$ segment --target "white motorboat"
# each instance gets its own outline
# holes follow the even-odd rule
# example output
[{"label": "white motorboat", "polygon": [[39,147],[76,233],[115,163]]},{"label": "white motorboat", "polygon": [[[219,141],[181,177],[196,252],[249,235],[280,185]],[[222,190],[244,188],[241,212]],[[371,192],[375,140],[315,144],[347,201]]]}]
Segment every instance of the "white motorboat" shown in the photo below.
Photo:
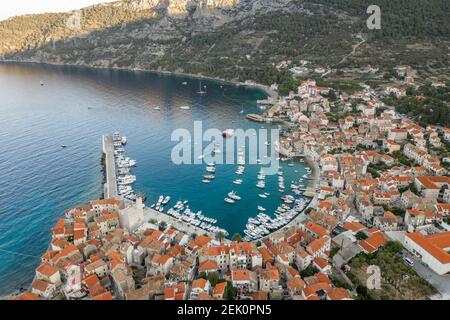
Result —
[{"label": "white motorboat", "polygon": [[262,198],[267,198],[267,195],[263,194],[259,194],[258,196]]},{"label": "white motorboat", "polygon": [[125,136],[124,135],[121,139],[121,143],[122,145],[126,145],[127,143],[127,137]]},{"label": "white motorboat", "polygon": [[226,198],[223,200],[227,203],[231,204],[235,203],[235,200],[228,198]]},{"label": "white motorboat", "polygon": [[216,170],[215,167],[210,167],[209,165],[206,169],[207,172],[211,173],[215,173]]},{"label": "white motorboat", "polygon": [[215,178],[215,176],[211,174],[212,175],[204,175],[203,178],[207,180],[214,180]]},{"label": "white motorboat", "polygon": [[265,188],[265,184],[264,181],[259,181],[256,186],[257,188],[264,189]]},{"label": "white motorboat", "polygon": [[163,205],[165,205],[170,201],[171,197],[169,196],[165,197],[165,198],[162,202]]},{"label": "white motorboat", "polygon": [[233,200],[241,200],[241,197],[237,195],[234,191],[232,191],[228,193],[228,197]]},{"label": "white motorboat", "polygon": [[232,182],[237,185],[241,185],[243,182],[243,180],[241,179],[237,179]]},{"label": "white motorboat", "polygon": [[261,206],[259,206],[256,208],[260,211],[264,211],[263,212],[267,210],[263,207]]}]

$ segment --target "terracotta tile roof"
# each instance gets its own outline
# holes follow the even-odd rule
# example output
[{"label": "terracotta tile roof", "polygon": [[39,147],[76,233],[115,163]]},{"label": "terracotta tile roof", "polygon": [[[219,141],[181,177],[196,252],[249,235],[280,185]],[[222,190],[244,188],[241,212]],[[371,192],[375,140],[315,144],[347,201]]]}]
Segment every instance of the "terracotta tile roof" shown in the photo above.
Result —
[{"label": "terracotta tile roof", "polygon": [[311,253],[312,251],[313,253],[319,251],[326,243],[329,239],[329,237],[328,236],[324,236],[314,240],[310,243],[307,246],[307,247]]},{"label": "terracotta tile roof", "polygon": [[343,288],[332,288],[328,293],[328,298],[331,300],[337,300],[352,299],[352,297],[349,291]]},{"label": "terracotta tile roof", "polygon": [[384,237],[382,233],[378,232],[373,234],[365,240],[361,240],[360,239],[359,244],[366,252],[371,253],[375,251],[381,246],[386,243],[386,239]]},{"label": "terracotta tile roof", "polygon": [[223,295],[227,286],[227,282],[223,282],[216,284],[213,291],[213,295]]},{"label": "terracotta tile roof", "polygon": [[48,263],[42,263],[35,271],[47,277],[50,277],[58,272],[58,269]]},{"label": "terracotta tile roof", "polygon": [[215,271],[218,269],[218,265],[216,261],[214,260],[208,260],[200,264],[198,271],[201,272],[211,271]]},{"label": "terracotta tile roof", "polygon": [[450,247],[450,231],[438,233],[433,235],[425,236],[418,232],[408,233],[405,235],[412,240],[440,262],[444,264],[450,263],[450,254],[445,250]]},{"label": "terracotta tile roof", "polygon": [[345,222],[343,226],[344,229],[349,230],[350,230],[356,233],[365,229],[367,228],[362,224],[358,222],[354,221],[355,222]]},{"label": "terracotta tile roof", "polygon": [[96,274],[92,274],[85,278],[82,282],[89,288],[94,286],[95,285],[100,283],[100,281],[97,275]]},{"label": "terracotta tile roof", "polygon": [[107,292],[102,293],[92,298],[92,300],[103,300],[107,301],[108,300],[112,300],[112,296],[111,292],[107,291]]},{"label": "terracotta tile roof", "polygon": [[206,245],[211,241],[213,240],[212,238],[204,235],[199,235],[201,236],[197,236],[197,237],[194,242],[194,243],[200,247],[202,247]]},{"label": "terracotta tile roof", "polygon": [[309,230],[315,234],[319,237],[329,234],[329,233],[327,230],[316,223],[312,221],[310,221],[306,224],[305,228]]},{"label": "terracotta tile roof", "polygon": [[251,277],[250,275],[250,271],[246,269],[233,269],[232,272],[232,280],[235,281],[250,281]]},{"label": "terracotta tile roof", "polygon": [[206,286],[208,281],[206,279],[200,278],[199,279],[195,279],[192,283],[192,289],[200,289],[205,290]]},{"label": "terracotta tile roof", "polygon": [[331,265],[324,259],[320,257],[318,257],[313,260],[313,261],[318,267],[319,265],[319,268],[323,270],[325,268]]},{"label": "terracotta tile roof", "polygon": [[299,277],[295,277],[289,280],[288,279],[287,285],[288,289],[293,292],[301,292],[301,291],[305,286],[305,282]]},{"label": "terracotta tile roof", "polygon": [[252,300],[259,301],[263,301],[268,300],[268,292],[262,291],[257,291],[252,293]]},{"label": "terracotta tile roof", "polygon": [[41,292],[44,292],[48,289],[46,288],[52,284],[46,281],[40,280],[35,280],[32,285],[32,288]]},{"label": "terracotta tile roof", "polygon": [[24,292],[18,296],[11,299],[12,300],[41,300],[38,296],[30,292]]}]

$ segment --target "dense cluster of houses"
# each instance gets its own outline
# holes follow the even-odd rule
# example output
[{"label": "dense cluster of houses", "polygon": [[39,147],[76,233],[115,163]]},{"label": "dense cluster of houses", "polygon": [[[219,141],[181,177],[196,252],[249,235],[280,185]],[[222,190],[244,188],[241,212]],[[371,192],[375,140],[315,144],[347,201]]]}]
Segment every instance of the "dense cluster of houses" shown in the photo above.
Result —
[{"label": "dense cluster of houses", "polygon": [[[311,222],[299,228],[293,228],[274,234],[258,243],[223,240],[219,241],[205,235],[188,235],[169,226],[162,227],[142,220],[142,202],[125,208],[120,200],[102,199],[67,210],[52,230],[52,240],[48,249],[42,256],[30,291],[21,295],[16,299],[78,299],[109,300],[113,299],[146,300],[152,299],[171,300],[189,299],[197,300],[223,299],[228,297],[230,288],[234,288],[238,299],[282,299],[287,297],[293,299],[351,299],[350,291],[334,286],[329,277],[331,266],[328,261],[331,239],[329,233],[317,224]],[[299,272],[311,265],[317,266],[318,272],[313,276],[302,278]],[[218,279],[217,283],[210,283],[210,274],[215,274]],[[129,222],[142,221],[135,225]]]},{"label": "dense cluster of houses", "polygon": [[[257,242],[245,242],[214,239],[205,235],[186,234],[169,226],[162,227],[144,220],[140,201],[133,207],[124,208],[122,201],[111,199],[96,200],[88,204],[67,210],[52,230],[52,240],[48,250],[43,255],[30,291],[18,297],[50,299],[54,298],[103,300],[110,299],[162,299],[169,300],[192,299],[205,300],[230,298],[233,294],[240,299],[274,299],[335,300],[352,299],[352,292],[336,286],[331,279],[359,253],[374,253],[393,238],[393,234],[402,233],[404,247],[424,262],[437,274],[450,273],[450,227],[448,223],[450,208],[450,178],[443,159],[429,149],[450,143],[450,129],[433,126],[422,127],[385,106],[374,91],[367,86],[351,95],[342,92],[330,99],[331,88],[319,86],[312,80],[304,82],[286,97],[267,100],[272,106],[265,114],[266,119],[278,118],[290,123],[280,140],[280,152],[284,157],[304,156],[315,164],[319,176],[314,204],[294,226],[286,227]],[[312,275],[300,276],[305,269],[314,270]],[[220,280],[210,282],[212,273]],[[287,60],[280,68],[291,65]]]},{"label": "dense cluster of houses", "polygon": [[[450,205],[450,180],[448,169],[448,158],[444,158],[432,150],[450,144],[449,129],[430,125],[425,128],[406,118],[384,105],[376,92],[365,86],[362,91],[351,94],[341,93],[330,102],[330,88],[317,86],[314,80],[302,82],[297,92],[291,92],[289,96],[274,100],[266,116],[283,120],[292,124],[280,141],[280,151],[285,157],[304,155],[316,163],[320,176],[319,187],[317,191],[318,204],[307,217],[336,235],[331,242],[341,249],[333,259],[337,266],[344,264],[359,252],[371,252],[387,241],[393,239],[393,232],[402,233],[404,246],[437,273],[444,274],[450,271],[450,255],[448,251],[450,244],[450,230],[448,212]],[[401,68],[397,71],[405,78],[413,76],[413,71],[406,68]],[[355,238],[355,231],[364,233],[365,240],[359,241]],[[425,238],[413,237],[417,232]],[[413,244],[413,239],[420,239]],[[440,239],[434,242],[430,239]]]}]

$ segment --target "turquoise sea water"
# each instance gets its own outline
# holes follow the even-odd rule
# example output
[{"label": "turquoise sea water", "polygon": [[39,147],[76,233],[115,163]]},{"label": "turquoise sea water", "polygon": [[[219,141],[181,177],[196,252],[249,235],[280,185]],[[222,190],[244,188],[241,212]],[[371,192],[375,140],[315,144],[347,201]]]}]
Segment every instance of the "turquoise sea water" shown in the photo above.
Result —
[{"label": "turquoise sea water", "polygon": [[[216,180],[208,185],[201,183],[206,165],[176,165],[171,162],[171,150],[177,142],[171,141],[171,133],[179,127],[192,131],[194,121],[202,121],[204,129],[213,128],[224,130],[229,128],[256,129],[265,126],[245,120],[245,113],[260,113],[255,100],[264,98],[265,94],[256,90],[203,80],[209,94],[198,96],[199,81],[194,79],[143,72],[111,71],[83,68],[34,65],[0,65],[0,278],[0,296],[29,285],[41,255],[46,249],[50,240],[50,229],[66,209],[99,197],[102,193],[101,152],[101,134],[119,131],[128,137],[127,155],[139,162],[133,172],[138,178],[135,188],[148,196],[147,204],[154,203],[160,194],[171,195],[173,205],[176,200],[188,200],[192,210],[202,210],[205,215],[216,218],[219,226],[232,233],[243,231],[248,218],[257,214],[257,206],[262,205],[271,212],[280,204],[277,176],[267,176],[265,192],[272,193],[268,200],[257,197],[261,190],[255,187],[260,165],[247,166],[244,176],[237,176],[235,172],[237,165],[217,165]],[[287,191],[291,180],[300,178],[305,172],[303,165],[297,163],[293,168],[283,164]],[[233,205],[225,204],[224,199],[230,190],[235,190],[243,199]],[[231,182],[239,177],[245,181],[239,187]],[[184,104],[192,107],[190,111],[179,110]],[[153,110],[154,106],[161,106],[161,111]],[[61,144],[68,145],[66,149],[61,148]]]}]

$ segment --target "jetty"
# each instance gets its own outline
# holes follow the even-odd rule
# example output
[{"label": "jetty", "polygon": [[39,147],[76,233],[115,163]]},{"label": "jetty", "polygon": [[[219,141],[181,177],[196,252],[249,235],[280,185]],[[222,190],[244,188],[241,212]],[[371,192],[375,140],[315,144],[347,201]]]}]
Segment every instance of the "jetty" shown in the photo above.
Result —
[{"label": "jetty", "polygon": [[113,137],[109,135],[104,135],[102,138],[102,143],[104,158],[104,169],[105,175],[104,194],[104,198],[109,199],[114,198],[118,198],[117,178],[116,173],[116,167],[114,155],[114,144]]},{"label": "jetty", "polygon": [[248,120],[259,122],[265,122],[265,118],[263,116],[256,114],[250,114],[246,115],[246,117]]}]

